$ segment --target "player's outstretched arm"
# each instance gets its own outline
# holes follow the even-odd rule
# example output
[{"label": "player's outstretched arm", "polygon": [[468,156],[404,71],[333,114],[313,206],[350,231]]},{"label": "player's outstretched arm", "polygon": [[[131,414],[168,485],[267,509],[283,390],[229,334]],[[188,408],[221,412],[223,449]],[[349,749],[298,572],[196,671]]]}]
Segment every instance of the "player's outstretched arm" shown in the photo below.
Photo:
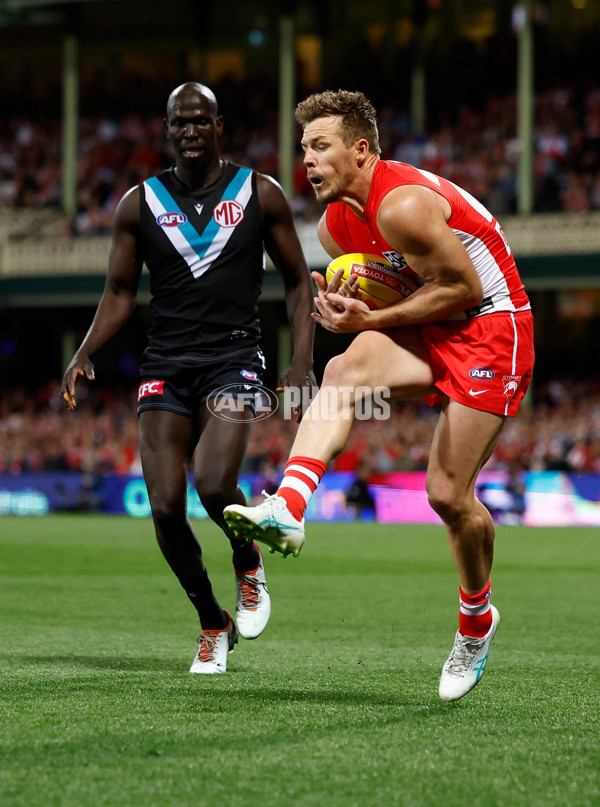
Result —
[{"label": "player's outstretched arm", "polygon": [[119,203],[115,215],[107,276],[104,291],[89,330],[65,371],[61,389],[61,396],[65,406],[72,411],[76,407],[75,388],[79,377],[94,380],[94,371],[91,358],[113,336],[117,333],[133,312],[135,308],[137,291],[142,268],[138,239],[139,233],[139,191],[137,187],[130,190]]}]

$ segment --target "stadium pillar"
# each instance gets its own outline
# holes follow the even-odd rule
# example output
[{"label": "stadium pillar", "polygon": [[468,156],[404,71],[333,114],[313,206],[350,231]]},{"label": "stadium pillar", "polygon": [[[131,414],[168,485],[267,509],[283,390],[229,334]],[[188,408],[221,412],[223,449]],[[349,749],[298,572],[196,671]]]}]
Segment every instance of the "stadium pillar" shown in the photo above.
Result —
[{"label": "stadium pillar", "polygon": [[419,54],[412,68],[411,83],[411,113],[410,117],[412,134],[416,135],[420,134],[424,131],[426,110],[426,96],[425,69],[422,45],[420,42],[418,48]]},{"label": "stadium pillar", "polygon": [[518,38],[517,87],[517,134],[519,145],[519,153],[517,183],[517,213],[528,214],[533,211],[533,130],[535,99],[534,90],[533,38],[532,17],[532,0],[522,0],[513,10],[513,25]]},{"label": "stadium pillar", "polygon": [[440,4],[431,0],[413,0],[411,17],[414,28],[414,55],[411,76],[410,127],[412,135],[420,134],[425,130],[426,108],[426,27],[430,20],[432,9]]},{"label": "stadium pillar", "polygon": [[295,61],[294,20],[291,13],[285,13],[280,17],[279,30],[280,37],[279,60],[279,181],[287,195],[291,197],[293,190],[294,133],[295,83]]},{"label": "stadium pillar", "polygon": [[78,111],[78,41],[75,33],[67,32],[64,37],[63,44],[63,87],[62,120],[62,201],[63,212],[71,219],[76,215],[77,209],[77,133]]}]

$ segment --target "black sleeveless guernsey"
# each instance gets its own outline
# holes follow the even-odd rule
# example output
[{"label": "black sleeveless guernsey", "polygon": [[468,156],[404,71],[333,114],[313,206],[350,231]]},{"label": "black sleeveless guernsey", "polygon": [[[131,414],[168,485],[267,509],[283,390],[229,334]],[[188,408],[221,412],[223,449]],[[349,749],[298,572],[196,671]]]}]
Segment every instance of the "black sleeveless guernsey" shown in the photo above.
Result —
[{"label": "black sleeveless guernsey", "polygon": [[260,336],[257,302],[261,289],[265,265],[263,238],[264,219],[258,198],[255,171],[224,161],[222,173],[212,185],[201,189],[192,189],[180,182],[171,169],[142,183],[140,187],[140,241],[142,256],[150,275],[152,317],[148,337],[147,353],[165,357],[207,357],[222,354],[224,348],[241,348],[258,344]]}]

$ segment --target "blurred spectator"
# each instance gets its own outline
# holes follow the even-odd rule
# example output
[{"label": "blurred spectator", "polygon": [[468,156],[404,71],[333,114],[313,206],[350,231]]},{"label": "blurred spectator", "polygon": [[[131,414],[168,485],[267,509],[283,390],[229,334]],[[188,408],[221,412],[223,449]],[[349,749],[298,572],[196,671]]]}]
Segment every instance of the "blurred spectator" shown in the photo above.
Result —
[{"label": "blurred spectator", "polygon": [[345,494],[346,507],[353,517],[362,520],[374,520],[376,512],[376,504],[373,496],[369,489],[368,481],[372,471],[370,465],[366,462],[362,462],[358,468],[356,478]]},{"label": "blurred spectator", "polygon": [[509,477],[505,486],[505,490],[509,497],[508,504],[504,517],[504,523],[516,525],[522,524],[526,510],[526,487],[518,468],[512,467],[509,472]]}]

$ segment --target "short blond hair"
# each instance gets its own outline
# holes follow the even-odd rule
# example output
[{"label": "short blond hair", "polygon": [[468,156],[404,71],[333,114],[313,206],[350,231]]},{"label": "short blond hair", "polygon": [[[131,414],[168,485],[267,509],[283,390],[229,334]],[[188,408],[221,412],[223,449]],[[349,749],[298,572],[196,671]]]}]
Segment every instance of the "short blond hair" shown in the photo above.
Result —
[{"label": "short blond hair", "polygon": [[343,90],[334,91],[328,90],[323,92],[311,95],[297,105],[295,115],[297,120],[303,127],[319,118],[329,116],[336,116],[340,118],[342,130],[342,138],[345,145],[350,146],[358,140],[363,138],[367,140],[372,153],[380,155],[381,153],[375,108],[361,91],[354,92]]}]

